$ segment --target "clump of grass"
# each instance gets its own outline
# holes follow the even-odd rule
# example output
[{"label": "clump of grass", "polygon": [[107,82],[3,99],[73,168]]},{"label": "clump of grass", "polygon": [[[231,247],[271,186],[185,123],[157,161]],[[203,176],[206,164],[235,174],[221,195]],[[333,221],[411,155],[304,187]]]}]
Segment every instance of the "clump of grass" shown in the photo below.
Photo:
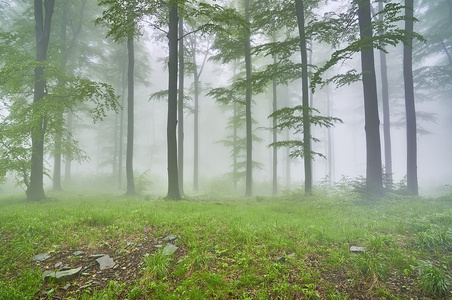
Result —
[{"label": "clump of grass", "polygon": [[356,269],[358,270],[359,274],[365,277],[377,278],[381,280],[387,278],[388,268],[386,264],[386,259],[381,254],[373,255],[365,252],[356,256],[353,260],[353,263]]},{"label": "clump of grass", "polygon": [[437,225],[433,225],[425,231],[419,232],[417,235],[418,242],[421,247],[427,250],[435,250],[441,248],[447,249],[452,247],[452,230],[441,227]]},{"label": "clump of grass", "polygon": [[447,294],[451,279],[444,270],[435,266],[429,261],[421,261],[419,265],[419,271],[420,275],[419,280],[419,284],[422,291],[426,294],[436,296],[444,296]]},{"label": "clump of grass", "polygon": [[143,278],[145,281],[150,280],[149,281],[162,279],[168,276],[170,272],[170,264],[172,259],[168,256],[164,254],[160,251],[155,252],[155,253],[144,258],[145,269],[144,270]]}]

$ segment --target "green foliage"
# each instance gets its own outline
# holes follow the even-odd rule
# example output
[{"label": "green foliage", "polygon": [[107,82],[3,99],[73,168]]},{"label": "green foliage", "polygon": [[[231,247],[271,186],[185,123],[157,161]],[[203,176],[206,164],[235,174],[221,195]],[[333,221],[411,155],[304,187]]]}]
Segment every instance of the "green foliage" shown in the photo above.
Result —
[{"label": "green foliage", "polygon": [[428,295],[437,296],[446,296],[449,288],[451,277],[445,273],[446,266],[443,270],[443,268],[434,266],[431,262],[427,261],[420,261],[418,266],[419,274],[419,284],[422,291]]},{"label": "green foliage", "polygon": [[[304,116],[308,114],[308,122],[311,126],[330,127],[334,126],[334,122],[342,122],[339,118],[331,117],[326,117],[318,115],[313,115],[320,112],[316,109],[299,105],[294,107],[285,107],[278,110],[270,115],[269,118],[275,118],[277,121],[276,129],[293,129],[295,134],[299,134],[303,133],[303,126]],[[280,141],[270,144],[269,147],[288,147],[292,149],[290,156],[293,157],[309,157],[311,158],[316,155],[322,157],[326,157],[322,154],[311,150],[307,153],[304,149],[304,144],[302,140],[287,140],[285,141]],[[320,141],[311,135],[310,139],[315,142]]]},{"label": "green foliage", "polygon": [[172,259],[168,255],[164,255],[162,251],[158,251],[144,258],[144,262],[145,268],[143,272],[144,274],[143,276],[145,281],[149,281],[162,279],[168,276],[170,272],[169,267],[170,267],[170,263]]}]

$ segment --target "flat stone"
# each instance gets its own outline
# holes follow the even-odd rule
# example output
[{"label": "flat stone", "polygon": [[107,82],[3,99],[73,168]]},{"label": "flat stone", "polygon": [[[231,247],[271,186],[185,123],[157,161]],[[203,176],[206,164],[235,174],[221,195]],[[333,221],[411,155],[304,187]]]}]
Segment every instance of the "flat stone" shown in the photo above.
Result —
[{"label": "flat stone", "polygon": [[168,256],[173,254],[177,251],[178,247],[172,244],[168,243],[163,249],[162,252],[163,254]]},{"label": "flat stone", "polygon": [[164,238],[165,243],[166,242],[169,242],[175,240],[176,238],[176,236],[174,235],[168,235],[168,236]]},{"label": "flat stone", "polygon": [[39,254],[32,257],[32,259],[35,261],[39,261],[37,262],[43,261],[51,257],[50,255],[46,253],[41,253],[43,254]]},{"label": "flat stone", "polygon": [[352,246],[350,248],[350,252],[365,252],[368,250],[364,247]]},{"label": "flat stone", "polygon": [[160,248],[164,246],[160,244],[158,244],[154,246],[157,248]]},{"label": "flat stone", "polygon": [[95,259],[105,256],[105,254],[93,254],[88,257],[90,258],[94,258]]},{"label": "flat stone", "polygon": [[86,254],[82,251],[76,250],[78,251],[74,251],[73,254],[73,256],[80,256]]},{"label": "flat stone", "polygon": [[95,260],[99,263],[101,271],[102,270],[112,268],[115,266],[115,263],[112,258],[108,255],[105,255]]},{"label": "flat stone", "polygon": [[56,271],[58,272],[52,271],[45,271],[43,275],[43,280],[49,282],[54,281],[52,282],[58,283],[71,280],[75,278],[79,275],[82,268],[83,267],[79,267],[79,268],[67,270],[68,271]]}]

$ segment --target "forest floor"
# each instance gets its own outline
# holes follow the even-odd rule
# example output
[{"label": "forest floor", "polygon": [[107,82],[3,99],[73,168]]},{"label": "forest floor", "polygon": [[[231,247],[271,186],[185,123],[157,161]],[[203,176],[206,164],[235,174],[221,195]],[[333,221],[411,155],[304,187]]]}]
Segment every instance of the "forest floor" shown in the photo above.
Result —
[{"label": "forest floor", "polygon": [[[407,197],[392,195],[377,201],[365,201],[351,194],[307,196],[294,193],[278,197],[226,198],[205,195],[180,201],[150,200],[103,195],[51,195],[50,200],[39,203],[26,203],[14,197],[0,198],[0,299],[354,299],[451,299],[452,251],[452,197],[433,198]],[[65,269],[81,268],[75,277],[60,282],[42,279],[45,271],[59,272]],[[103,269],[97,259],[107,254],[114,262]],[[48,253],[48,258],[42,261],[34,261],[33,256]],[[173,248],[170,252],[165,251],[168,244]],[[362,247],[355,251],[351,246]]]}]

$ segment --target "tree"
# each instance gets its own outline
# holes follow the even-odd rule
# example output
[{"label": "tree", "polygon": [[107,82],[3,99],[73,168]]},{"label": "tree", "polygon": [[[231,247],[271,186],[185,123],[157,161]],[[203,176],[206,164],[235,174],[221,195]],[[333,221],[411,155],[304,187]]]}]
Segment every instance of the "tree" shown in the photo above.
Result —
[{"label": "tree", "polygon": [[[36,106],[43,99],[46,93],[46,81],[44,77],[44,63],[47,58],[47,54],[50,37],[51,27],[55,1],[49,0],[35,0],[34,3],[35,28],[36,44],[36,57],[37,65],[34,69],[34,93],[33,102]],[[45,199],[43,179],[44,173],[44,139],[47,120],[41,115],[34,113],[35,117],[32,127],[31,133],[32,139],[32,146],[30,183],[26,191],[28,201],[39,201]]]},{"label": "tree", "polygon": [[[135,188],[133,170],[133,154],[134,132],[134,65],[135,61],[134,54],[134,42],[133,33],[129,33],[127,37],[128,61],[128,76],[127,74],[128,82],[128,93],[127,120],[127,138],[126,161],[126,168],[127,186],[126,195],[135,195]],[[133,21],[129,20],[129,24],[133,24]],[[128,17],[132,13],[128,11]]]},{"label": "tree", "polygon": [[405,28],[407,37],[407,41],[403,48],[403,72],[404,76],[405,98],[406,117],[407,137],[407,189],[410,195],[418,195],[417,163],[417,150],[416,119],[416,114],[414,96],[414,91],[413,74],[412,61],[413,21],[413,11],[414,7],[413,0],[405,0],[405,13],[406,17],[405,22]]},{"label": "tree", "polygon": [[181,195],[184,195],[184,74],[185,65],[184,60],[184,23],[182,15],[179,19],[178,28],[179,36],[178,53],[179,73],[178,108],[178,162],[179,188]]},{"label": "tree", "polygon": [[303,116],[303,151],[305,175],[305,193],[311,193],[312,187],[312,168],[311,145],[311,132],[309,110],[309,88],[308,77],[307,46],[305,30],[305,21],[303,0],[296,0],[295,4],[299,35],[300,41],[300,46],[302,69],[302,94]]},{"label": "tree", "polygon": [[[82,29],[86,0],[82,0],[79,4],[79,9],[77,17],[72,16],[71,13],[75,6],[71,5],[67,2],[63,2],[61,10],[62,12],[59,25],[60,27],[60,31],[59,40],[61,56],[60,61],[60,65],[63,72],[67,71],[69,59],[70,59],[74,49],[76,41]],[[54,167],[53,180],[53,191],[61,191],[61,175],[62,149],[62,139],[61,135],[57,135],[55,139]],[[68,40],[68,29],[70,23],[72,31],[72,35]],[[65,82],[61,80],[58,81],[60,85],[64,86]],[[59,118],[63,119],[64,117],[63,112],[61,112]]]},{"label": "tree", "polygon": [[[252,27],[244,28],[244,56],[245,60],[246,82],[245,98],[246,116],[246,160],[246,189],[245,196],[252,196],[253,190],[252,161],[252,154],[253,150],[252,141],[252,120],[251,109],[252,99],[251,66],[251,35],[250,28]],[[245,0],[245,22],[250,23],[250,0]]]},{"label": "tree", "polygon": [[368,194],[380,194],[383,188],[382,175],[381,150],[380,135],[379,128],[378,103],[375,71],[374,62],[374,56],[372,44],[372,25],[370,4],[370,0],[358,0],[358,16],[360,32],[360,39],[362,43],[361,52],[362,78],[364,97],[365,123],[366,141],[366,185]]},{"label": "tree", "polygon": [[[384,153],[385,161],[385,167],[386,179],[391,187],[393,181],[392,160],[391,132],[390,128],[391,126],[390,119],[389,96],[388,71],[387,70],[386,53],[383,49],[379,51],[380,59],[380,68],[382,96],[383,118]],[[379,11],[383,11],[383,2],[378,2]],[[383,15],[379,14],[379,22],[383,22]]]}]

